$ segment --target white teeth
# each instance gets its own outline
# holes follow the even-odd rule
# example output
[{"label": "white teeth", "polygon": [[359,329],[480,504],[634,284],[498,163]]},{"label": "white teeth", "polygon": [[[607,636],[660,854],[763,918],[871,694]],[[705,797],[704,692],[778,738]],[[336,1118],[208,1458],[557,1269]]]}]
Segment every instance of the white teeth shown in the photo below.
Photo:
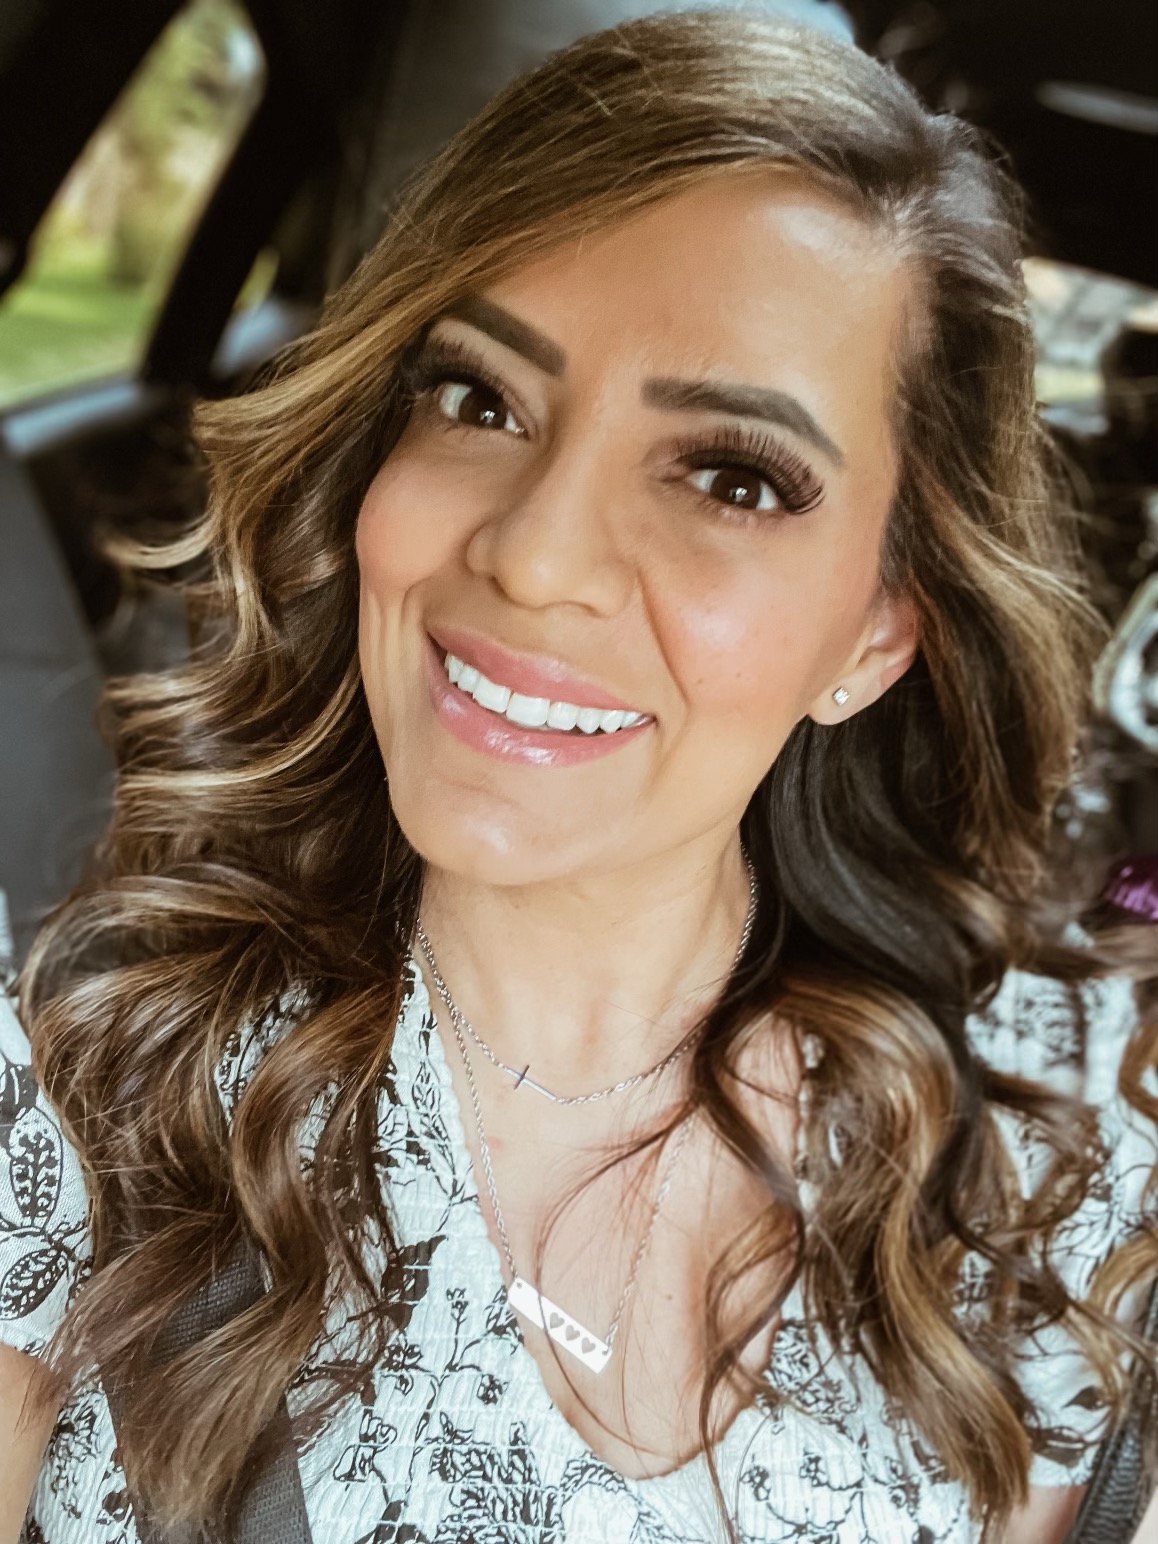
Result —
[{"label": "white teeth", "polygon": [[516,693],[511,693],[505,715],[510,721],[522,727],[537,728],[546,725],[551,704],[549,699],[542,697],[531,697]]},{"label": "white teeth", "polygon": [[460,658],[448,652],[445,657],[444,666],[449,680],[486,709],[502,715],[517,726],[529,728],[548,728],[566,732],[577,728],[587,735],[601,732],[609,734],[642,722],[647,715],[618,709],[604,710],[522,694],[493,681]]},{"label": "white teeth", "polygon": [[505,714],[512,695],[510,688],[501,685],[480,674],[472,693],[475,701],[481,706],[497,713]]}]

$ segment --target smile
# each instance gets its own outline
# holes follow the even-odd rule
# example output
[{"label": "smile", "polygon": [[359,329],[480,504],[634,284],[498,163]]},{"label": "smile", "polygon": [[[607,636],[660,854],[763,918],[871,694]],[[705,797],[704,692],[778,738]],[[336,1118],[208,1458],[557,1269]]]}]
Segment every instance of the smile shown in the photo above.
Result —
[{"label": "smile", "polygon": [[614,733],[642,722],[647,715],[640,712],[601,708],[523,694],[490,678],[449,651],[443,662],[443,667],[450,682],[481,707],[504,718],[511,724],[528,729],[545,729],[562,733],[577,731],[585,735]]},{"label": "smile", "polygon": [[601,683],[573,671],[565,663],[549,656],[520,655],[485,637],[439,626],[436,634],[427,634],[424,671],[436,722],[455,739],[483,756],[539,769],[577,767],[614,755],[650,736],[656,727],[655,715],[634,711]]}]

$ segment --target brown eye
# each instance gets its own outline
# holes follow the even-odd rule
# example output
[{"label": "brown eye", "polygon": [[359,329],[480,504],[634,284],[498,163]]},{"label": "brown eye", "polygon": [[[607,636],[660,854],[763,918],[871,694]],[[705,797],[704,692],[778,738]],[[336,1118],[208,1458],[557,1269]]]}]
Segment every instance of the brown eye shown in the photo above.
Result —
[{"label": "brown eye", "polygon": [[447,381],[435,391],[435,399],[440,412],[455,423],[474,428],[501,430],[520,435],[524,432],[509,410],[500,394],[479,382],[459,381]]},{"label": "brown eye", "polygon": [[746,510],[760,510],[776,508],[779,502],[766,480],[750,470],[738,467],[707,467],[694,472],[690,479],[692,485],[723,505]]}]

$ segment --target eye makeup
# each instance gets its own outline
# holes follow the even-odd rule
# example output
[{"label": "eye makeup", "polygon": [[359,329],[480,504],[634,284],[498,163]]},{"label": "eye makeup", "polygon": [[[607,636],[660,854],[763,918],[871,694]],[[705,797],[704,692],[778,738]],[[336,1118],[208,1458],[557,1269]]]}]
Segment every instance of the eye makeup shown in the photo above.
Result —
[{"label": "eye makeup", "polygon": [[[715,509],[728,512],[733,518],[761,522],[808,513],[822,501],[826,489],[806,459],[768,431],[748,425],[728,424],[676,439],[668,452],[684,473],[705,469],[734,472],[769,486],[779,508],[766,510],[730,505],[704,492],[699,496]],[[459,340],[426,337],[402,361],[398,377],[405,395],[415,404],[431,397],[438,387],[457,381],[494,396],[519,420],[521,416],[512,401],[510,389],[473,348]],[[446,420],[447,428],[469,427]]]},{"label": "eye makeup", "polygon": [[499,398],[509,411],[519,416],[511,402],[509,389],[472,349],[456,340],[427,338],[416,346],[402,361],[399,370],[399,381],[406,396],[414,403],[432,394],[436,387],[451,381],[465,383]]},{"label": "eye makeup", "polygon": [[[736,506],[733,513],[758,520],[774,519],[779,515],[801,515],[815,508],[824,497],[825,488],[805,459],[766,431],[746,426],[727,425],[678,440],[673,445],[674,456],[686,470],[715,469],[737,472],[764,482],[770,487],[780,506],[779,510],[763,511]],[[714,504],[726,508],[719,500],[711,499]]]}]

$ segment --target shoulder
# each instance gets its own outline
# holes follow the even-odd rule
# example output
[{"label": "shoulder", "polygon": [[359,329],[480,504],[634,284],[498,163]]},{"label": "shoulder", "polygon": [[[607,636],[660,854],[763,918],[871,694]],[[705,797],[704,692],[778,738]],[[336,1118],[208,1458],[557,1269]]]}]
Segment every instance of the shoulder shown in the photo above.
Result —
[{"label": "shoulder", "polygon": [[89,1260],[88,1203],[81,1162],[62,1132],[57,1116],[37,1084],[28,1041],[7,991],[0,990],[0,1340],[20,1351],[39,1355],[55,1332],[75,1288],[87,1272]]},{"label": "shoulder", "polygon": [[[227,1115],[231,1116],[264,1059],[300,1025],[318,1011],[317,993],[309,982],[299,981],[286,987],[260,1011],[251,1015],[233,1029],[218,1060],[214,1074],[218,1092]],[[401,1045],[411,1052],[421,1038],[426,1044],[433,1024],[428,992],[416,961],[411,957],[404,966],[394,1038],[395,1053]]]},{"label": "shoulder", "polygon": [[998,1071],[1046,1083],[1095,1105],[1114,1098],[1124,1050],[1140,1019],[1134,982],[1123,976],[1100,977],[1073,984],[1017,968],[1007,971],[998,990],[986,1007],[967,1021],[967,1033],[974,1052]]},{"label": "shoulder", "polygon": [[276,1045],[287,1037],[293,1029],[309,1012],[310,992],[303,984],[285,989],[262,1010],[236,1026],[228,1037],[214,1072],[218,1093],[227,1116],[231,1116],[262,1061]]},{"label": "shoulder", "polygon": [[[1072,983],[1012,968],[985,1009],[968,1020],[967,1031],[974,1053],[997,1071],[1036,1082],[1091,1107],[1096,1113],[1103,1151],[1103,1166],[1080,1214],[1087,1227],[1097,1220],[1113,1231],[1132,1231],[1143,1225],[1149,1184],[1158,1166],[1158,1126],[1124,1097],[1119,1086],[1125,1053],[1142,1020],[1135,983],[1119,974]],[[1031,1120],[1001,1111],[1000,1123],[1028,1188],[1050,1151]],[[1151,1067],[1144,1079],[1150,1093],[1158,1095],[1158,1082]]]},{"label": "shoulder", "polygon": [[[1123,1096],[1119,1084],[1124,1054],[1142,1019],[1134,983],[1122,975],[1069,983],[1021,970],[1010,970],[988,1006],[968,1022],[974,1052],[1000,1072],[1031,1080],[1084,1103],[1095,1112],[1098,1136],[1097,1165],[1079,1203],[1059,1227],[1050,1246],[1050,1263],[1074,1299],[1086,1300],[1101,1266],[1123,1245],[1153,1229],[1155,1222],[1154,1176],[1158,1168],[1158,1126]],[[1035,1409],[1032,1484],[1054,1486],[1081,1483],[1088,1477],[1103,1430],[1104,1407],[1097,1380],[1081,1348],[1063,1323],[1041,1324],[1029,1334],[1017,1357],[1017,1377]],[[1024,1191],[1031,1194],[1055,1154],[1036,1121],[1004,1109],[997,1112],[998,1122]],[[1142,1280],[1127,1292],[1115,1310],[1127,1323],[1139,1319],[1148,1289]],[[1149,1092],[1158,1093],[1151,1068]]]}]

